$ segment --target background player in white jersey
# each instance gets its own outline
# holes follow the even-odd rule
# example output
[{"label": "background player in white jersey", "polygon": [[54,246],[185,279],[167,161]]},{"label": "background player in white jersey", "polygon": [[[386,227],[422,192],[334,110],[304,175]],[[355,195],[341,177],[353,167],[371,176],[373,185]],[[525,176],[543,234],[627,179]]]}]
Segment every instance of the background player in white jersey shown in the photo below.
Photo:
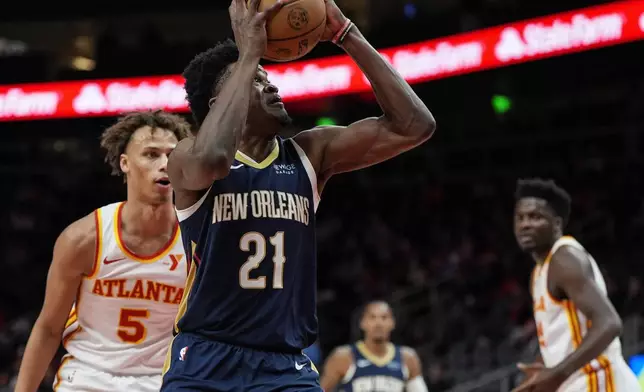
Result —
[{"label": "background player in white jersey", "polygon": [[639,390],[637,379],[623,358],[619,338],[621,331],[621,320],[607,296],[605,282],[594,259],[574,238],[562,235],[570,213],[571,198],[566,191],[558,187],[552,180],[529,179],[518,181],[514,220],[515,235],[521,249],[530,254],[536,263],[532,276],[531,289],[534,305],[534,313],[542,361],[528,365],[518,365],[529,377],[514,391],[549,392],[631,392]]},{"label": "background player in white jersey", "polygon": [[158,391],[161,384],[161,371],[166,351],[172,336],[172,328],[187,274],[185,258],[172,199],[172,191],[166,173],[167,158],[177,143],[189,133],[189,124],[180,117],[159,111],[129,113],[102,134],[101,146],[107,150],[106,160],[116,175],[124,175],[127,186],[127,202],[105,206],[71,224],[61,234],[54,245],[53,259],[48,275],[44,305],[31,333],[20,369],[16,392],[33,392],[37,390],[59,346],[61,337],[67,352],[58,370],[54,386],[55,391],[128,391],[137,392]]},{"label": "background player in white jersey", "polygon": [[326,361],[321,379],[321,386],[326,391],[339,390],[345,392],[401,392],[405,390],[411,392],[427,392],[427,388],[422,375],[422,367],[420,359],[414,350],[408,347],[396,346],[390,342],[390,335],[395,326],[393,313],[388,303],[381,301],[374,301],[366,305],[360,321],[360,327],[364,334],[364,340],[349,346],[337,347]]}]

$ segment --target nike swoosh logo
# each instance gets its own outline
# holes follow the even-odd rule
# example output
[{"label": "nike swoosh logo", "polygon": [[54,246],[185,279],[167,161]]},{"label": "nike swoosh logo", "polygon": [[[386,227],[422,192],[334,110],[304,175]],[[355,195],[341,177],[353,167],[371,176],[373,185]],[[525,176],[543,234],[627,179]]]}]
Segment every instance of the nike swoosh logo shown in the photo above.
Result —
[{"label": "nike swoosh logo", "polygon": [[127,258],[121,258],[110,260],[106,259],[108,258],[106,257],[103,262],[104,265],[107,265],[124,260]]},{"label": "nike swoosh logo", "polygon": [[305,365],[306,364],[298,364],[296,361],[295,366],[296,370],[298,370],[298,371],[303,369]]},{"label": "nike swoosh logo", "polygon": [[241,164],[239,165],[234,165],[230,167],[231,169],[236,170],[241,168],[245,165]]}]

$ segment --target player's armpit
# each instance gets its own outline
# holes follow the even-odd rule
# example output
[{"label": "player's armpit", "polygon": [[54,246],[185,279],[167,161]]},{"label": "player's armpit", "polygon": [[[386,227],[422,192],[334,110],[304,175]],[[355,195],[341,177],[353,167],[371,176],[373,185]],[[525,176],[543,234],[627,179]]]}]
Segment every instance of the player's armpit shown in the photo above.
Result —
[{"label": "player's armpit", "polygon": [[556,251],[551,260],[549,270],[549,277],[557,290],[563,292],[568,300],[583,314],[590,320],[592,325],[577,350],[556,367],[566,375],[570,375],[600,355],[621,332],[622,324],[619,316],[607,297],[603,294],[595,281],[592,266],[586,252],[570,246],[563,246]]},{"label": "player's armpit", "polygon": [[62,334],[83,277],[92,273],[96,259],[95,251],[97,238],[95,216],[91,214],[75,222],[65,229],[58,238],[54,247],[52,263],[48,273],[45,297],[41,311],[32,330],[29,340],[26,347],[17,382],[16,391],[23,392],[32,392],[37,390],[59,346]]},{"label": "player's armpit", "polygon": [[340,384],[346,373],[349,369],[353,361],[353,357],[350,348],[347,346],[343,346],[335,349],[327,359],[324,364],[320,382],[321,387],[325,392],[334,391],[336,387]]},{"label": "player's armpit", "polygon": [[435,125],[432,118],[426,119],[411,120],[410,127],[419,129],[412,132],[399,131],[397,126],[384,116],[377,118],[367,118],[354,123],[346,127],[336,126],[317,127],[311,130],[303,132],[295,136],[295,140],[307,154],[318,174],[318,179],[325,181],[334,174],[356,170],[385,161],[413,148],[424,142],[432,135]]}]

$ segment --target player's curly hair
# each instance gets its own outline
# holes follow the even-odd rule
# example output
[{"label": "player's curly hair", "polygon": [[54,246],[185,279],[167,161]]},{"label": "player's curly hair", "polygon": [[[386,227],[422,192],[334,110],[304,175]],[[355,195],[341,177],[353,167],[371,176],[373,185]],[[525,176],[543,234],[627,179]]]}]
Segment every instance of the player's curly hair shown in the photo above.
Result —
[{"label": "player's curly hair", "polygon": [[533,197],[545,200],[549,206],[553,209],[557,216],[562,218],[564,227],[568,222],[571,209],[571,198],[567,191],[560,187],[551,179],[546,180],[538,178],[530,179],[518,179],[515,195],[517,201],[523,198]]},{"label": "player's curly hair", "polygon": [[197,55],[184,70],[183,75],[185,82],[185,88],[188,103],[195,121],[199,127],[203,122],[209,110],[209,101],[218,91],[223,81],[228,74],[228,66],[238,60],[239,56],[239,51],[237,46],[233,40],[229,39],[220,42],[212,48]]},{"label": "player's curly hair", "polygon": [[136,111],[124,114],[115,124],[105,130],[102,134],[100,140],[101,147],[106,150],[105,162],[109,164],[112,170],[112,175],[118,176],[123,175],[120,165],[120,156],[124,153],[131,138],[135,131],[142,127],[149,126],[153,129],[161,128],[173,132],[178,140],[182,140],[190,134],[190,124],[181,116],[165,112],[161,110]]}]

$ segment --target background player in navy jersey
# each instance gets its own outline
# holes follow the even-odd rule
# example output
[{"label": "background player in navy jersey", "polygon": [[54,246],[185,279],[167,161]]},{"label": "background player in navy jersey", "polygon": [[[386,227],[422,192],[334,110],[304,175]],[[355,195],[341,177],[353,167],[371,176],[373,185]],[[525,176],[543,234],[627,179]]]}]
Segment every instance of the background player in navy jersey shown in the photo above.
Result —
[{"label": "background player in navy jersey", "polygon": [[409,392],[427,392],[427,387],[423,379],[421,362],[414,349],[393,345],[390,340],[390,336],[395,326],[395,321],[391,308],[386,302],[376,301],[366,305],[360,321],[360,327],[364,335],[364,340],[349,346],[344,346],[336,348],[327,360],[322,374],[321,385],[324,391],[331,391],[338,390],[344,392],[401,392],[405,390]]},{"label": "background player in navy jersey", "polygon": [[317,336],[315,214],[321,190],[332,175],[362,168],[387,160],[426,141],[435,130],[435,121],[428,109],[405,81],[346,18],[332,0],[326,0],[327,28],[323,39],[327,41],[339,33],[346,38],[338,43],[360,67],[369,79],[384,114],[377,118],[368,118],[345,127],[314,128],[287,140],[279,136],[290,120],[275,86],[271,84],[259,63],[267,44],[265,21],[284,5],[280,2],[265,12],[258,12],[259,0],[233,0],[229,9],[236,43],[227,41],[197,56],[185,70],[187,99],[199,129],[195,137],[179,143],[169,159],[168,168],[186,252],[192,262],[184,298],[177,317],[176,336],[168,353],[163,391],[320,391],[318,375],[301,351],[315,341]]}]

